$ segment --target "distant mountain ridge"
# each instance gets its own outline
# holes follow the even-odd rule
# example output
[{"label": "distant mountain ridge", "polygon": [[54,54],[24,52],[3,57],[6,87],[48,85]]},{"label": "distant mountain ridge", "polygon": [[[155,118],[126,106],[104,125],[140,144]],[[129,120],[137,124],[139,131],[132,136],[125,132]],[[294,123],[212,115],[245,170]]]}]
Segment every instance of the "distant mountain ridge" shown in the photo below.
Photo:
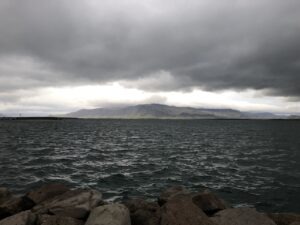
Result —
[{"label": "distant mountain ridge", "polygon": [[61,116],[67,117],[82,118],[122,118],[126,119],[159,118],[182,119],[276,119],[281,117],[271,113],[256,113],[242,112],[237,110],[229,109],[208,109],[204,108],[182,107],[172,106],[160,104],[141,104],[141,105],[113,108],[104,108],[86,109],[82,109],[78,111],[69,113]]},{"label": "distant mountain ridge", "polygon": [[291,115],[287,118],[290,119],[298,119],[296,120],[300,119],[300,115]]}]

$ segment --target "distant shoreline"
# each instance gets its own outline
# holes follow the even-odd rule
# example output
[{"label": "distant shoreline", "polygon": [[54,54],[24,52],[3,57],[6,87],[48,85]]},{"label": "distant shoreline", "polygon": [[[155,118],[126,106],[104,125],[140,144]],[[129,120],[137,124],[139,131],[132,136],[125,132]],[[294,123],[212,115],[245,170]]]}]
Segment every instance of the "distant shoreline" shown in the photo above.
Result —
[{"label": "distant shoreline", "polygon": [[0,117],[0,120],[68,120],[77,119],[79,118],[75,118],[59,117]]},{"label": "distant shoreline", "polygon": [[94,118],[90,118],[62,117],[0,117],[0,120],[253,120],[264,121],[268,120],[285,121],[299,121],[300,119],[292,118],[291,119],[287,118],[283,119],[284,118],[274,118],[270,119],[264,118],[259,119],[255,118],[162,118],[150,118],[152,117],[146,118],[148,117],[142,118],[120,118],[112,117]]}]

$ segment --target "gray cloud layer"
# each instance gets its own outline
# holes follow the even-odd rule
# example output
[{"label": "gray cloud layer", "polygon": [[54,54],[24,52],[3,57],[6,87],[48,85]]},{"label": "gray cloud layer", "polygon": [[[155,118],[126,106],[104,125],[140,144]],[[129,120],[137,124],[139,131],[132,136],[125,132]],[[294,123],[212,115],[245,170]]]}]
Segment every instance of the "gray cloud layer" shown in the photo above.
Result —
[{"label": "gray cloud layer", "polygon": [[[156,90],[174,90],[198,87],[209,90],[236,89],[249,89],[268,90],[268,93],[275,95],[300,97],[300,2],[296,0],[277,1],[271,0],[254,1],[238,0],[217,1],[191,0],[182,1],[170,0],[163,1],[155,0],[140,1],[136,0],[121,1],[113,0],[94,1],[64,0],[25,0],[1,0],[0,8],[0,92],[6,92],[21,88],[98,83],[120,80],[130,82],[140,88]],[[136,80],[150,80],[162,71],[172,77],[166,82],[150,82],[141,86]]]}]

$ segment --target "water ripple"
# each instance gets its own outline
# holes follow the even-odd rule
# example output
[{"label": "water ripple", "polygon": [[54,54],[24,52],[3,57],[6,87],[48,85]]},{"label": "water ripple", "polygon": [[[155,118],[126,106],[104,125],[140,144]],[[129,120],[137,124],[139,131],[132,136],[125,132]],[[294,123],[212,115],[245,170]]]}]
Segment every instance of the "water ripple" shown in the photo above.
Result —
[{"label": "water ripple", "polygon": [[76,120],[74,121],[0,121],[0,186],[6,186],[19,193],[48,182],[58,181],[78,187],[89,187],[99,189],[109,201],[117,201],[131,197],[143,195],[149,198],[156,198],[161,189],[171,185],[184,185],[195,191],[208,187],[214,190],[223,197],[237,206],[250,205],[262,210],[277,211],[299,211],[300,181],[300,123],[293,121],[223,121],[201,120],[188,121],[160,120]]}]

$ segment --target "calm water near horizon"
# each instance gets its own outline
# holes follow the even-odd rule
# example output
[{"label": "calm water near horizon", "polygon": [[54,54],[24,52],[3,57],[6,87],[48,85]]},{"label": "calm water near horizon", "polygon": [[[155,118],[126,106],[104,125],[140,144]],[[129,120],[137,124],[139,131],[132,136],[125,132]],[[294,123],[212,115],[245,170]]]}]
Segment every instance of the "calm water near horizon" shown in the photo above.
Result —
[{"label": "calm water near horizon", "polygon": [[58,181],[68,184],[73,187],[90,187],[101,191],[106,199],[117,201],[135,196],[144,196],[155,199],[163,188],[174,185],[183,185],[195,191],[208,187],[230,202],[237,206],[245,205],[256,206],[259,210],[276,211],[287,211],[300,212],[300,121],[218,120],[71,120],[45,121],[0,121],[0,186],[5,186],[18,193],[23,193],[28,190],[44,183]]}]

